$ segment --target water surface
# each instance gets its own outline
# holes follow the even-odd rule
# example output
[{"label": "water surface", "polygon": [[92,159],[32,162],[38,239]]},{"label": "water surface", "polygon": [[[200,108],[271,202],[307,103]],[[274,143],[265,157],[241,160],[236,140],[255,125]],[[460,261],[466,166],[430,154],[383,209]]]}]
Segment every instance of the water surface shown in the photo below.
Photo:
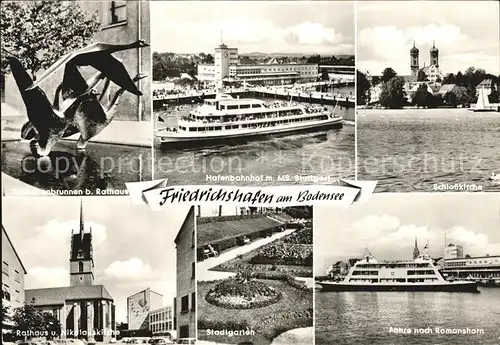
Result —
[{"label": "water surface", "polygon": [[420,191],[424,192],[441,191],[458,191],[455,189],[442,189],[442,184],[461,184],[481,186],[483,191],[500,191],[500,183],[496,184],[488,180],[492,172],[500,173],[500,113],[474,113],[464,109],[406,109],[402,110],[359,110],[357,120],[358,160],[358,179],[379,180],[376,192],[403,192]]},{"label": "water surface", "polygon": [[[364,344],[377,345],[473,345],[498,344],[500,340],[500,288],[481,288],[480,294],[464,293],[417,292],[324,292],[316,291],[315,296],[315,345],[360,345]],[[436,327],[452,329],[461,329],[466,328],[483,330],[485,334],[469,335],[442,335],[435,332]],[[391,333],[390,327],[395,327],[411,329],[425,329],[430,326],[431,334],[399,334]]]}]

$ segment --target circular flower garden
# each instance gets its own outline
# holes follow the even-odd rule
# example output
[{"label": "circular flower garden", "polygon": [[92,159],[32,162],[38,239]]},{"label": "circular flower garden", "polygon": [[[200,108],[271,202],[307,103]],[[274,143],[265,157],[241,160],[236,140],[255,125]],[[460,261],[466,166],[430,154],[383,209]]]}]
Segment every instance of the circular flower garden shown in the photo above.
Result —
[{"label": "circular flower garden", "polygon": [[264,307],[270,305],[279,301],[282,297],[281,293],[261,282],[256,280],[252,280],[250,274],[239,272],[236,277],[226,279],[218,284],[213,288],[209,290],[205,297],[206,301],[214,305],[228,309],[251,309]]}]

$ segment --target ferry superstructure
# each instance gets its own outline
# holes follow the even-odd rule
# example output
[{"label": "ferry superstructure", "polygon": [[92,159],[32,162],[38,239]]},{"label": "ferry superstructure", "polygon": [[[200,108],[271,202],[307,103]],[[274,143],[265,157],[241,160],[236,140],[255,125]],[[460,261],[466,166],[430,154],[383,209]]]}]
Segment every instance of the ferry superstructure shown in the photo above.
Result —
[{"label": "ferry superstructure", "polygon": [[191,111],[189,115],[178,119],[178,126],[171,128],[164,128],[157,131],[156,135],[162,143],[179,143],[179,142],[200,144],[208,141],[238,139],[250,139],[254,137],[280,135],[342,127],[342,118],[323,107],[317,106],[304,106],[293,102],[279,101],[267,102],[256,99],[236,99],[226,94],[220,94],[214,99],[206,99],[203,105]]},{"label": "ferry superstructure", "polygon": [[322,291],[432,291],[455,292],[478,292],[478,285],[476,282],[464,281],[446,281],[440,273],[428,254],[424,254],[411,261],[388,261],[378,262],[367,250],[363,259],[355,263],[343,281],[339,282],[326,282],[328,281],[316,282],[322,287]]}]

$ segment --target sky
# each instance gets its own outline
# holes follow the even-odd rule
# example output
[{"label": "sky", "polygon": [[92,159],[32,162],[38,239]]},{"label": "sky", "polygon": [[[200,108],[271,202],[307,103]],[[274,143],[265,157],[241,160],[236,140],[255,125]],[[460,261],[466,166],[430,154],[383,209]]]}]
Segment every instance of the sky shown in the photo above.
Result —
[{"label": "sky", "polygon": [[421,68],[430,61],[429,53],[433,40],[439,50],[439,64],[444,74],[467,70],[469,66],[485,69],[487,73],[500,74],[500,30],[499,25],[500,1],[461,1],[430,1],[426,2],[412,1],[395,1],[377,2],[361,1],[357,3],[357,65],[359,70],[374,75],[380,75],[384,68],[391,66],[399,75],[410,75],[410,57],[409,52],[415,41],[420,53],[419,59]]},{"label": "sky", "polygon": [[315,207],[313,223],[314,229],[314,270],[316,275],[325,275],[326,268],[337,261],[362,257],[366,247],[377,260],[412,260],[415,236],[421,253],[428,240],[431,257],[442,257],[444,253],[445,234],[448,243],[462,244],[465,254],[473,256],[500,255],[500,199],[496,193],[413,193],[385,194],[374,194],[365,204],[355,204],[347,209],[337,209],[330,206]]},{"label": "sky", "polygon": [[181,53],[213,53],[214,49],[221,41],[221,30],[223,42],[230,47],[238,48],[239,53],[259,52],[264,53],[307,53],[330,54],[354,54],[354,6],[352,2],[344,1],[290,1],[286,2],[274,1],[159,1],[151,3],[151,39],[153,51]]},{"label": "sky", "polygon": [[[127,311],[126,297],[148,288],[163,295],[164,306],[172,305],[176,290],[176,254],[174,240],[187,214],[189,207],[183,205],[173,206],[165,210],[152,212],[147,205],[133,205],[128,197],[85,197],[83,201],[84,220],[86,232],[92,227],[94,252],[95,274],[95,284],[104,285],[114,299],[117,322],[126,322]],[[4,198],[2,208],[3,218],[2,222],[28,273],[25,282],[25,289],[69,286],[69,267],[70,237],[72,229],[78,231],[79,223],[80,197],[44,197]]]}]

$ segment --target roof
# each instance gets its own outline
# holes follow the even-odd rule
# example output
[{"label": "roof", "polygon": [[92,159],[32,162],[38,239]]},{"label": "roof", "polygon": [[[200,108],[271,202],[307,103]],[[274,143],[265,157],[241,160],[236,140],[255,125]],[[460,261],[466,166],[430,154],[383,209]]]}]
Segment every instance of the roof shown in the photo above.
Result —
[{"label": "roof", "polygon": [[456,86],[455,84],[446,84],[442,85],[438,92],[440,94],[445,94],[452,91]]},{"label": "roof", "polygon": [[21,266],[23,270],[24,274],[27,274],[27,272],[16,250],[5,229],[2,223],[2,230],[6,237],[8,242],[13,250],[13,251]]},{"label": "roof", "polygon": [[129,299],[139,294],[143,294],[144,292],[149,291],[151,293],[153,293],[160,296],[164,296],[163,295],[152,290],[149,287],[145,289],[135,293],[127,297],[127,299]]},{"label": "roof", "polygon": [[88,285],[84,286],[57,287],[55,288],[29,289],[25,289],[25,302],[30,303],[34,297],[35,299],[34,306],[55,305],[61,305],[66,303],[66,301],[100,299],[113,301],[113,299],[109,293],[103,285]]},{"label": "roof", "polygon": [[466,260],[483,259],[500,258],[500,255],[492,255],[490,256],[484,256],[468,257],[453,259],[446,259],[446,261],[457,261]]},{"label": "roof", "polygon": [[189,210],[177,234],[175,240],[174,238],[174,243],[177,244],[182,230],[184,229],[186,224],[190,218],[191,217],[193,216],[194,210],[194,206],[191,206]]},{"label": "roof", "polygon": [[481,86],[488,87],[492,87],[492,79],[485,79],[478,84],[478,88],[479,86],[483,87]]},{"label": "roof", "polygon": [[229,238],[240,236],[268,229],[274,228],[283,224],[282,222],[264,215],[257,215],[224,216],[220,217],[207,217],[198,219],[197,228],[197,241],[199,246]]}]

